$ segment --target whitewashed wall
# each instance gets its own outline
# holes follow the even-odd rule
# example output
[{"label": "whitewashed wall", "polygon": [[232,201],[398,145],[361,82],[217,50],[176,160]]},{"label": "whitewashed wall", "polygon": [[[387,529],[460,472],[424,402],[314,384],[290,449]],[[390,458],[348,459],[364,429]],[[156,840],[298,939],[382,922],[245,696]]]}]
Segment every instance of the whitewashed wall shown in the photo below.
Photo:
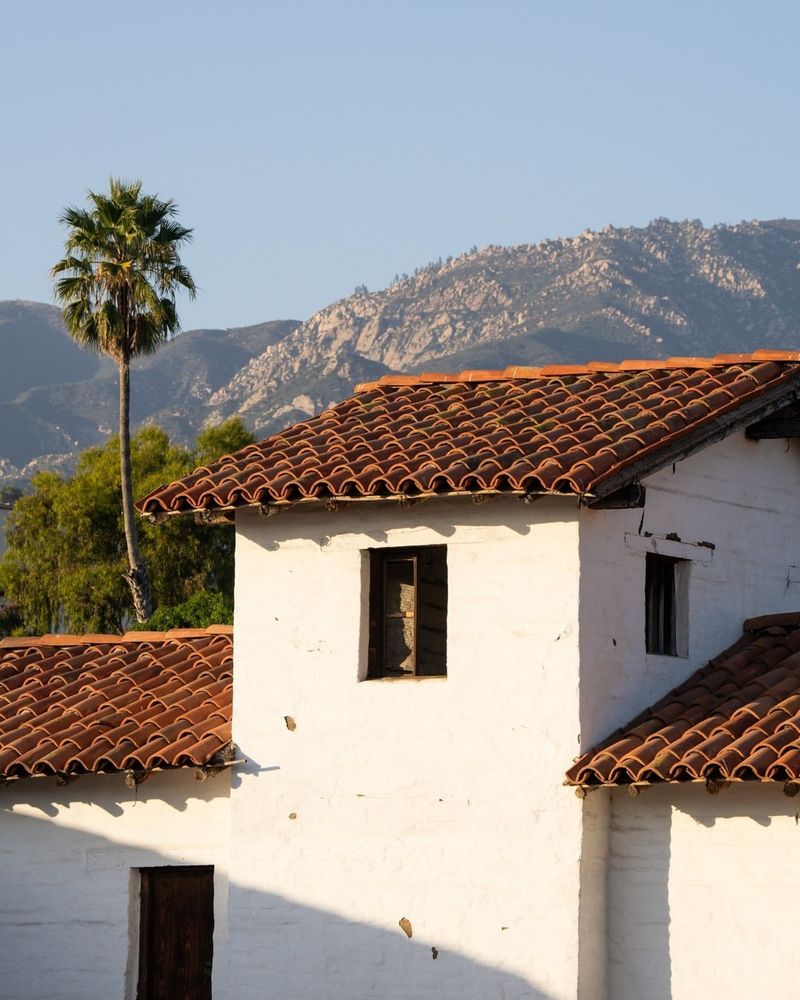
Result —
[{"label": "whitewashed wall", "polygon": [[[782,441],[749,442],[742,432],[648,478],[645,510],[581,512],[580,653],[581,664],[580,721],[582,749],[588,749],[641,711],[738,638],[745,617],[800,608],[800,503],[800,446]],[[596,791],[586,801],[584,865],[594,881],[584,883],[582,897],[582,927],[608,923],[608,997],[623,1000],[713,996],[751,996],[764,991],[748,990],[741,984],[755,982],[753,969],[770,972],[754,955],[747,976],[736,980],[739,993],[717,988],[711,972],[722,964],[709,944],[708,924],[721,927],[719,916],[702,899],[704,888],[722,876],[713,852],[719,834],[708,834],[709,822],[681,819],[680,908],[671,905],[675,872],[669,860],[674,821],[691,790],[674,788],[649,791],[637,800],[615,793],[606,899],[599,874],[609,842],[606,832],[607,790]],[[645,554],[648,549],[690,560],[688,658],[651,655],[645,653]],[[760,901],[751,926],[743,914],[725,914],[728,933],[741,923],[741,933],[714,940],[726,955],[745,955],[751,941],[772,927],[770,891],[762,885],[756,857],[776,852],[784,832],[743,815],[738,824],[728,825],[733,864],[725,876],[738,884],[736,892]],[[699,795],[708,821],[716,808],[727,808],[735,792],[744,811],[754,801],[735,788],[730,797]],[[595,936],[582,964],[598,982],[603,976]],[[664,948],[667,924],[681,950]],[[774,795],[786,814],[785,800],[778,788]],[[698,980],[694,966],[705,965],[704,978]],[[736,855],[735,844],[744,831],[741,854]],[[679,535],[680,543],[665,539],[669,534]]]},{"label": "whitewashed wall", "polygon": [[700,786],[649,789],[633,800],[625,791],[613,791],[609,883],[609,996],[616,1000],[690,1000],[723,996],[729,1000],[797,997],[796,912],[800,889],[800,835],[796,815],[798,799],[786,798],[780,785],[735,785],[715,797]]},{"label": "whitewashed wall", "polygon": [[[749,442],[741,432],[645,480],[647,496],[644,510],[582,511],[580,529],[581,745],[586,750],[652,703],[739,637],[745,617],[800,609],[800,443],[782,441]],[[689,658],[645,654],[645,550],[653,545],[666,554],[691,560],[689,587]],[[680,537],[682,544],[662,540],[672,532]],[[711,542],[713,550],[696,543]]]},{"label": "whitewashed wall", "polygon": [[227,772],[199,783],[190,770],[155,774],[135,792],[126,787],[121,775],[86,776],[62,789],[51,779],[31,779],[0,790],[0,997],[11,1000],[134,1000],[136,987],[139,867],[188,864],[215,865],[215,921],[213,978],[214,1000],[224,1000],[227,968],[226,920],[229,813]]},{"label": "whitewashed wall", "polygon": [[[783,442],[748,442],[742,433],[648,479],[645,510],[580,512],[567,500],[545,500],[529,507],[507,498],[480,507],[438,500],[404,511],[393,505],[350,507],[332,514],[240,515],[237,554],[237,679],[234,732],[252,764],[232,788],[232,813],[237,844],[231,901],[233,932],[232,988],[238,997],[257,997],[264,975],[277,976],[288,997],[365,998],[377,995],[415,997],[553,996],[592,1000],[606,995],[607,933],[615,933],[614,903],[607,902],[608,800],[590,796],[582,805],[560,783],[569,760],[649,704],[737,637],[745,616],[797,608],[800,591],[800,521],[797,496],[800,450]],[[368,547],[447,543],[450,582],[448,680],[361,682],[365,666]],[[690,560],[688,657],[647,656],[644,650],[644,554],[651,549]],[[415,937],[407,943],[397,925],[402,916],[411,920]]]},{"label": "whitewashed wall", "polygon": [[[230,804],[235,838],[230,883],[231,997],[262,1000],[268,982],[283,1000],[489,1000],[495,998],[577,997],[581,803],[562,787],[564,767],[578,750],[578,533],[575,501],[549,499],[531,505],[506,497],[484,505],[436,500],[402,511],[397,505],[353,505],[334,513],[289,513],[266,519],[247,511],[237,519],[237,562],[234,733],[250,765],[234,777]],[[359,682],[366,664],[367,548],[444,543],[448,544],[448,678]],[[397,922],[409,919],[414,937],[408,941]]]}]

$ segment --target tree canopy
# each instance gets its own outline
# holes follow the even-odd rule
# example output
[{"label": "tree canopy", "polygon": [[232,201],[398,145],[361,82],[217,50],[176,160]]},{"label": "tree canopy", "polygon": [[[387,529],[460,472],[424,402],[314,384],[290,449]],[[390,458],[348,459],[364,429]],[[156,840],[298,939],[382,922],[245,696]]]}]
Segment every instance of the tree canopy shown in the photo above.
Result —
[{"label": "tree canopy", "polygon": [[[6,530],[7,550],[0,564],[0,588],[9,603],[6,621],[28,633],[54,632],[121,632],[131,625],[134,615],[132,598],[123,576],[127,556],[119,501],[120,477],[117,439],[111,438],[105,445],[83,451],[72,479],[45,471],[33,479],[33,493],[18,500],[8,517]],[[150,583],[157,608],[152,627],[209,624],[213,619],[231,621],[233,586],[233,527],[197,525],[191,517],[173,517],[157,525],[139,520],[140,547],[150,569]],[[131,438],[131,459],[134,493],[140,497],[163,482],[181,477],[196,467],[251,443],[254,438],[237,417],[199,433],[193,450],[174,445],[161,429],[146,426]]]},{"label": "tree canopy", "polygon": [[122,523],[129,564],[120,570],[129,584],[136,618],[141,622],[152,614],[153,600],[134,515],[130,439],[130,360],[153,352],[180,329],[174,296],[180,288],[193,297],[196,291],[194,279],[179,257],[180,248],[191,239],[192,230],[177,223],[175,202],[142,193],[141,182],[111,178],[107,194],[88,192],[89,208],[68,207],[59,219],[66,227],[65,256],[52,267],[55,299],[63,305],[62,316],[67,330],[79,344],[112,357],[119,370],[119,413],[118,442]]}]

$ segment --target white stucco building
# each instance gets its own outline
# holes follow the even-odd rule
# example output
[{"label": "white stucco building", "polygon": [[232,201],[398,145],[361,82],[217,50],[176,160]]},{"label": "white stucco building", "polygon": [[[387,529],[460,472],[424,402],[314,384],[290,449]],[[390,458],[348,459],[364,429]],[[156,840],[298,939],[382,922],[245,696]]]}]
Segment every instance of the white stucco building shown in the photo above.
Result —
[{"label": "white stucco building", "polygon": [[[421,1000],[682,998],[792,994],[792,923],[778,918],[800,887],[794,779],[800,780],[800,672],[791,659],[800,647],[800,454],[795,435],[800,355],[764,355],[384,379],[323,414],[152,493],[139,507],[150,516],[235,520],[237,533],[232,767],[192,785],[184,768],[216,762],[227,733],[218,722],[215,743],[136,786],[140,768],[94,755],[91,770],[128,770],[132,789],[111,774],[87,774],[75,786],[21,779],[0,792],[0,883],[5,937],[16,957],[0,959],[0,980],[13,983],[8,997],[136,997],[143,918],[152,934],[152,869],[213,869],[213,996],[245,1000]],[[751,620],[736,650],[658,705],[660,699],[742,636],[742,621]],[[0,724],[0,771],[13,765],[14,742]],[[200,670],[186,674],[187,699],[209,688]],[[38,926],[46,925],[54,960],[37,957]],[[206,697],[200,743],[216,710]],[[185,737],[174,719],[165,723],[169,741]]]}]

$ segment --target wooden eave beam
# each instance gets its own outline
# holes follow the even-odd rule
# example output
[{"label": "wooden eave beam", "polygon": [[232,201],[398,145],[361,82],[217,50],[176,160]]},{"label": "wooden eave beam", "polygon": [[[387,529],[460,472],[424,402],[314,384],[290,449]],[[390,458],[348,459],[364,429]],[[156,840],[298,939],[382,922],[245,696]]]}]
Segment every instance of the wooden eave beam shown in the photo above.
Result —
[{"label": "wooden eave beam", "polygon": [[660,447],[644,457],[625,466],[618,472],[595,486],[593,491],[598,498],[606,497],[632,482],[643,478],[679,461],[686,459],[700,450],[771,416],[780,410],[796,403],[798,399],[797,379],[793,379],[791,383],[783,382],[772,390],[744,403],[694,432],[675,441],[666,447]]},{"label": "wooden eave beam", "polygon": [[800,403],[794,401],[789,405],[778,410],[773,414],[750,425],[746,429],[746,436],[752,440],[775,439],[784,439],[800,437]]},{"label": "wooden eave beam", "polygon": [[646,493],[645,488],[637,479],[614,492],[589,501],[587,505],[590,509],[597,510],[624,509],[641,508],[645,507]]}]

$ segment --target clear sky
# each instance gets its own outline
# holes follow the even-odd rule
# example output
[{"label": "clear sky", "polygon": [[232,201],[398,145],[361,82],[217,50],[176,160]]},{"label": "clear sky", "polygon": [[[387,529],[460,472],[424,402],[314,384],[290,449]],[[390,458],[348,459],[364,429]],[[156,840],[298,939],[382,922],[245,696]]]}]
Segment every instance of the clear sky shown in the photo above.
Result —
[{"label": "clear sky", "polygon": [[0,297],[51,301],[48,267],[61,255],[60,210],[114,175],[142,178],[146,189],[175,199],[196,237],[185,257],[201,289],[196,302],[179,305],[184,327],[241,325],[276,318],[303,318],[361,284],[381,288],[398,273],[477,244],[530,242],[607,225],[643,224],[653,217],[700,218],[706,223],[800,215],[800,128],[798,123],[800,6],[795,0],[347,0],[138,0],[126,3],[109,0],[7,0],[0,9]]}]

